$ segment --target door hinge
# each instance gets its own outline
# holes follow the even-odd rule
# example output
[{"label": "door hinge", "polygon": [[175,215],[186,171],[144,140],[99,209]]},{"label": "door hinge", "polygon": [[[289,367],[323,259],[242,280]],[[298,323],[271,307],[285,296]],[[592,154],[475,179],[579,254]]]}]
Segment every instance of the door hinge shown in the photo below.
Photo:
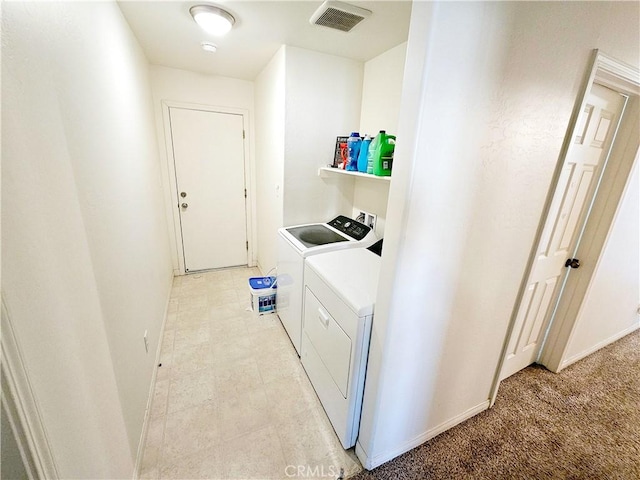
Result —
[{"label": "door hinge", "polygon": [[246,250],[248,250],[248,241],[246,241]]},{"label": "door hinge", "polygon": [[244,192],[244,198],[247,198],[247,190],[245,187]]},{"label": "door hinge", "polygon": [[245,136],[245,130],[243,130],[243,139],[247,138]]}]

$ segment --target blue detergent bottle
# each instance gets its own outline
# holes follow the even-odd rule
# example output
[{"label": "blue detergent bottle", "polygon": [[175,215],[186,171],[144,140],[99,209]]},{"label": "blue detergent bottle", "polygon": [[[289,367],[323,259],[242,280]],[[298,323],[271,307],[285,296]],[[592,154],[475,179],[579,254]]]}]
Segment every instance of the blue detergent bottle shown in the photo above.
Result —
[{"label": "blue detergent bottle", "polygon": [[360,150],[357,163],[357,169],[359,172],[366,173],[367,171],[368,155],[369,149],[372,139],[367,133],[365,136],[360,147]]},{"label": "blue detergent bottle", "polygon": [[358,132],[352,132],[347,141],[348,155],[348,159],[347,166],[346,170],[351,171],[358,171],[358,158],[362,141],[360,137]]}]

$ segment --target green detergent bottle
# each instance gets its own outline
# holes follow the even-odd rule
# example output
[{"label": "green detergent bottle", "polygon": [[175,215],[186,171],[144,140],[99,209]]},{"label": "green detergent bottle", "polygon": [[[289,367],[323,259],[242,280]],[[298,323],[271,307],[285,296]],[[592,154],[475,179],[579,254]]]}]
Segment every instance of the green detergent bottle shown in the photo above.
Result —
[{"label": "green detergent bottle", "polygon": [[385,131],[382,129],[372,142],[370,146],[368,160],[367,173],[371,173],[378,176],[390,176],[391,174],[395,148],[396,137],[392,135],[387,135]]},{"label": "green detergent bottle", "polygon": [[379,149],[380,139],[380,135],[385,131],[381,131],[379,135],[375,136],[369,145],[369,149],[367,155],[367,165],[366,174],[374,174],[374,159],[376,156]]}]

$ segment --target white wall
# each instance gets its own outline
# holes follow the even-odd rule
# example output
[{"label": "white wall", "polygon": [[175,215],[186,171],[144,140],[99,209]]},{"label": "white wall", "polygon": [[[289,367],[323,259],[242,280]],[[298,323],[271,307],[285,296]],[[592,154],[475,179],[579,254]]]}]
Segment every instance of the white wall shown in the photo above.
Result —
[{"label": "white wall", "polygon": [[386,181],[377,180],[365,178],[355,178],[354,185],[352,218],[356,218],[359,211],[365,211],[377,215],[375,231],[378,238],[383,238],[385,230],[390,183]]},{"label": "white wall", "polygon": [[264,274],[277,265],[277,229],[283,226],[283,198],[282,191],[284,178],[285,74],[285,47],[282,46],[258,76],[255,81],[256,135],[256,200],[258,240],[258,266]]},{"label": "white wall", "polygon": [[350,215],[353,196],[353,183],[340,178],[321,178],[317,176],[317,168],[332,163],[336,136],[347,135],[359,127],[362,93],[363,64],[357,61],[298,48],[286,46],[285,138],[284,199],[284,225],[327,221],[339,214]]},{"label": "white wall", "polygon": [[636,161],[613,224],[592,278],[587,295],[578,314],[573,332],[565,356],[564,367],[580,359],[625,334],[639,327],[640,289],[640,199],[639,191],[640,178],[638,165]]},{"label": "white wall", "polygon": [[[366,62],[364,68],[361,115],[359,132],[363,135],[367,133],[373,137],[381,130],[385,130],[390,134],[396,135],[397,131],[398,119],[402,91],[407,43],[405,42]],[[356,179],[354,185],[353,208],[353,219],[357,216],[358,211],[362,210],[377,214],[376,233],[381,239],[384,235],[387,212],[387,205],[390,183],[383,181],[376,181],[368,179]]]},{"label": "white wall", "polygon": [[[404,89],[398,135],[408,140],[399,144],[391,187],[385,246],[371,346],[358,453],[369,469],[419,444],[486,407],[510,316],[569,121],[593,48],[600,47],[605,53],[638,66],[638,4],[625,3],[415,3],[413,7]],[[413,75],[417,75],[423,85],[417,86]]]},{"label": "white wall", "polygon": [[[175,201],[170,182],[170,177],[167,165],[173,162],[167,163],[167,143],[163,119],[162,101],[170,101],[188,104],[232,108],[246,110],[248,114],[247,133],[250,147],[248,153],[252,174],[255,169],[254,143],[254,99],[253,82],[226,77],[209,75],[155,65],[149,65],[155,115],[156,129],[161,160],[165,204],[174,271],[177,275],[179,269],[178,258],[179,253],[177,240],[179,233],[175,229],[173,213],[173,206]],[[255,175],[251,175],[251,182],[247,186],[249,194],[248,200],[251,204],[250,212],[254,212],[253,203],[255,188]],[[257,239],[256,231],[254,227],[251,238],[252,245],[256,245]],[[255,249],[251,250],[255,258]],[[251,217],[248,222],[253,222]]]},{"label": "white wall", "polygon": [[347,134],[359,125],[363,64],[357,61],[284,45],[256,79],[256,168],[257,178],[258,263],[263,273],[276,266],[276,248],[277,228],[296,224],[327,221],[338,214],[351,215],[354,190],[352,179],[318,177],[317,169],[332,162],[336,136]]},{"label": "white wall", "polygon": [[388,134],[396,135],[397,130],[402,90],[407,43],[405,42],[366,62],[364,66],[364,77],[362,91],[362,103],[360,123],[360,132],[363,136],[366,132],[373,137],[381,130],[386,130]]},{"label": "white wall", "polygon": [[[3,6],[2,107],[2,152],[3,294],[61,477],[68,478],[122,478],[131,477],[155,363],[155,353],[169,293],[172,274],[160,185],[160,175],[146,59],[115,3],[12,3]],[[142,336],[148,330],[151,352],[146,355]]]}]

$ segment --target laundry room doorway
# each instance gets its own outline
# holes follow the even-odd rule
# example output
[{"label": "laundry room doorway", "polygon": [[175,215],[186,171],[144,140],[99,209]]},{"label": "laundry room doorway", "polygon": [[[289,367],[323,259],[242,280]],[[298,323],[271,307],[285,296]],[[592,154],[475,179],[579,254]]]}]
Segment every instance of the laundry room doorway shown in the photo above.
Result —
[{"label": "laundry room doorway", "polygon": [[249,215],[247,197],[247,172],[245,116],[242,112],[214,108],[176,105],[165,103],[165,112],[168,154],[176,237],[180,273],[186,273],[249,264]]},{"label": "laundry room doorway", "polygon": [[574,132],[574,139],[564,163],[537,248],[537,254],[530,273],[525,292],[521,302],[508,348],[509,353],[505,359],[502,373],[503,379],[536,361],[549,319],[562,286],[562,281],[569,268],[580,267],[579,259],[570,258],[579,244],[583,224],[588,220],[589,204],[597,192],[598,180],[605,166],[610,146],[622,114],[626,98],[615,91],[594,83],[588,96],[586,104]]},{"label": "laundry room doorway", "polygon": [[638,149],[637,121],[640,80],[637,70],[631,68],[595,51],[593,63],[578,109],[571,122],[535,244],[514,311],[491,397],[494,402],[499,382],[536,361],[553,371],[558,371],[577,316],[577,312],[605,241],[608,230]]}]

